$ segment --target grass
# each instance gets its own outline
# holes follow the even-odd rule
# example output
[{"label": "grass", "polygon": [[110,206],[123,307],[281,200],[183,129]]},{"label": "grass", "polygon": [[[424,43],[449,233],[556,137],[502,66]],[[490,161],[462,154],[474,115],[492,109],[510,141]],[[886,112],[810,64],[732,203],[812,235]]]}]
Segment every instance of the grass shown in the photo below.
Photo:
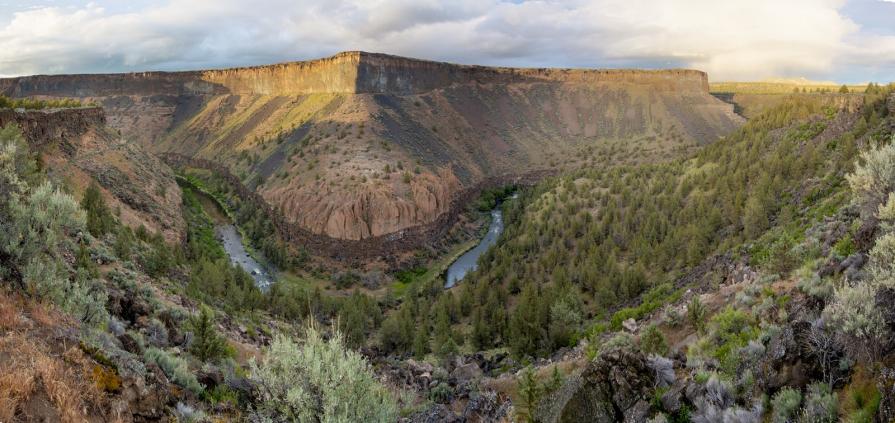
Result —
[{"label": "grass", "polygon": [[840,416],[845,417],[845,421],[860,423],[873,421],[881,402],[881,394],[877,388],[875,380],[870,373],[863,365],[859,365],[853,374],[850,382],[842,391],[840,395]]}]

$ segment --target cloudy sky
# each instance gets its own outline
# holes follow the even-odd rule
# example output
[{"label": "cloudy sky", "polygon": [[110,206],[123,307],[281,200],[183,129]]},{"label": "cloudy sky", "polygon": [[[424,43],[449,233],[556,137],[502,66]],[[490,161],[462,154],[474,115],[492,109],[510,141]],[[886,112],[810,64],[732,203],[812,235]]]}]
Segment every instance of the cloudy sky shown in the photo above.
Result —
[{"label": "cloudy sky", "polygon": [[345,50],[364,50],[461,63],[535,67],[688,67],[706,70],[712,80],[758,80],[775,77],[796,77],[852,83],[895,80],[895,0],[427,0],[103,0],[88,2],[69,0],[0,0],[0,75],[196,69],[248,65],[317,58]]}]

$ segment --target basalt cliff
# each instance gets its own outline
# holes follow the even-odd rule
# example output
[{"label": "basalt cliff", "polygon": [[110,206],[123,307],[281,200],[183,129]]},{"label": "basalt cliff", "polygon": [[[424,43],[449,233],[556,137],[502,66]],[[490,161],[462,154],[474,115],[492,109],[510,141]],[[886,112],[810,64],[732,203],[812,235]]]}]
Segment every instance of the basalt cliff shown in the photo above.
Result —
[{"label": "basalt cliff", "polygon": [[706,73],[693,70],[655,70],[524,69],[458,65],[361,52],[346,52],[324,59],[256,67],[184,72],[149,72],[125,74],[32,76],[0,80],[0,94],[16,97],[72,97],[99,104],[105,109],[108,125],[151,152],[172,154],[221,163],[298,229],[335,239],[358,240],[391,236],[439,222],[465,203],[463,196],[489,181],[566,169],[628,161],[661,160],[692,147],[715,141],[742,123],[731,106],[709,95]]}]

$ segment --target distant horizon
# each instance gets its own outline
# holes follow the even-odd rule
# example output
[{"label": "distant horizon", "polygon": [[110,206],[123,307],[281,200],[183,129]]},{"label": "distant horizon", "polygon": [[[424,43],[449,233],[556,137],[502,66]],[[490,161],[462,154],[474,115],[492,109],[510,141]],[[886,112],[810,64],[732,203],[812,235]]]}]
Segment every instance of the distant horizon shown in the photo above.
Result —
[{"label": "distant horizon", "polygon": [[445,63],[463,66],[476,66],[500,68],[531,69],[562,69],[585,70],[642,70],[651,71],[674,70],[687,70],[698,71],[706,73],[710,84],[734,83],[765,83],[812,86],[839,86],[843,85],[856,86],[865,86],[871,83],[887,84],[895,82],[895,77],[890,81],[873,81],[851,82],[812,80],[801,76],[789,77],[773,77],[751,80],[714,80],[711,73],[701,69],[681,67],[654,68],[642,67],[591,67],[529,66],[511,66],[489,65],[438,60],[422,57],[413,57],[387,52],[349,49],[318,57],[305,59],[288,60],[266,63],[198,68],[170,69],[139,69],[115,72],[102,72],[39,73],[20,75],[6,75],[0,74],[0,79],[6,79],[36,76],[87,75],[120,74],[131,74],[147,72],[173,73],[184,72],[197,72],[211,70],[220,70],[244,68],[272,66],[294,63],[309,62],[331,58],[345,53],[356,52],[394,56],[414,60]]},{"label": "distant horizon", "polygon": [[355,0],[230,0],[210,1],[136,0],[131,2],[70,0],[0,0],[0,75],[115,73],[142,71],[172,71],[253,66],[323,57],[345,50],[382,51],[401,56],[456,63],[496,66],[539,68],[657,69],[680,68],[705,70],[712,81],[760,81],[770,78],[803,78],[851,84],[895,80],[895,0],[795,0],[784,2],[768,0],[673,0],[661,2],[646,0],[576,0],[554,1],[524,0],[381,0],[374,2]]}]

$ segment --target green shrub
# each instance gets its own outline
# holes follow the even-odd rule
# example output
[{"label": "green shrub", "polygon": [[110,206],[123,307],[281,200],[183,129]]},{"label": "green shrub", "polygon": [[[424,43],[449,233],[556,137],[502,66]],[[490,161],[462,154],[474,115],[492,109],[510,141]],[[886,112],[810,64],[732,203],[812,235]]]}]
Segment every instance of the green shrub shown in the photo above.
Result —
[{"label": "green shrub", "polygon": [[309,327],[305,338],[298,343],[284,336],[277,336],[267,351],[263,360],[257,364],[254,359],[250,362],[251,378],[258,385],[256,417],[263,420],[314,422],[341,422],[345,421],[394,422],[398,414],[397,404],[389,391],[377,381],[370,366],[360,354],[346,348],[343,337],[338,331],[326,342],[316,328]]},{"label": "green shrub", "polygon": [[646,292],[642,297],[638,306],[624,308],[614,313],[610,321],[611,328],[616,331],[621,329],[622,322],[630,318],[638,320],[666,304],[677,301],[683,292],[679,290],[675,291],[672,284],[668,283],[664,283],[653,288]]},{"label": "green shrub", "polygon": [[791,388],[784,388],[777,392],[774,396],[771,402],[772,408],[772,421],[775,423],[785,423],[793,421],[801,403],[802,396],[798,390]]},{"label": "green shrub", "polygon": [[668,353],[668,346],[665,337],[656,325],[649,325],[643,332],[640,337],[640,349],[646,354],[653,354],[663,356]]},{"label": "green shrub", "polygon": [[38,110],[50,108],[77,108],[83,106],[81,102],[75,99],[66,98],[62,99],[44,100],[40,99],[26,98],[13,99],[5,96],[0,96],[0,109],[15,109]]},{"label": "green shrub", "polygon": [[804,405],[799,420],[800,423],[832,423],[837,421],[838,417],[838,399],[836,395],[828,385],[823,383],[814,383],[808,387],[805,397]]},{"label": "green shrub", "polygon": [[445,382],[441,382],[431,389],[428,396],[429,400],[441,404],[448,404],[450,401],[453,393],[449,385]]},{"label": "green shrub", "polygon": [[144,360],[148,363],[155,363],[162,369],[168,378],[178,385],[192,392],[197,395],[201,395],[204,389],[202,385],[198,382],[195,376],[189,369],[188,363],[181,358],[171,355],[163,350],[157,348],[151,347],[144,352]]},{"label": "green shrub", "polygon": [[743,356],[740,354],[740,350],[760,335],[760,329],[754,326],[751,316],[743,312],[729,307],[712,318],[713,329],[709,337],[711,345],[709,353],[719,361],[722,370],[729,375],[734,373]]},{"label": "green shrub", "polygon": [[857,250],[853,240],[851,234],[847,234],[834,243],[832,251],[839,257],[847,257],[855,253]]},{"label": "green shrub", "polygon": [[218,334],[214,326],[214,318],[212,312],[208,307],[202,306],[199,314],[190,318],[189,324],[189,328],[192,332],[193,336],[192,342],[189,349],[192,354],[203,361],[216,360],[228,356],[229,350],[225,339]]},{"label": "green shrub", "polygon": [[687,317],[692,327],[701,335],[705,330],[706,324],[706,315],[707,311],[698,295],[696,294],[688,304],[687,309]]}]

